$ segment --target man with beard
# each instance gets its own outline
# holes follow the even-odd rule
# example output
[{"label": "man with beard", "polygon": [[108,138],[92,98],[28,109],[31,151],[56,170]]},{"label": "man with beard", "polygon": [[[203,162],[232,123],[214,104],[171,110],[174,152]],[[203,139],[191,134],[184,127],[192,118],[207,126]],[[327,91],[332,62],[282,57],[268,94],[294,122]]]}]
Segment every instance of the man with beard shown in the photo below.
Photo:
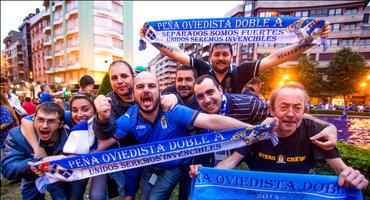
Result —
[{"label": "man with beard", "polygon": [[176,73],[175,84],[167,87],[162,91],[162,94],[174,94],[177,96],[179,104],[183,105],[195,110],[199,108],[199,106],[194,95],[194,86],[197,75],[196,71],[192,66],[188,65],[181,65],[181,66],[177,68]]},{"label": "man with beard", "polygon": [[[97,109],[97,114],[93,120],[93,128],[95,136],[100,140],[105,140],[112,137],[115,130],[114,124],[119,117],[125,114],[129,107],[136,104],[134,97],[132,93],[133,89],[133,80],[134,74],[131,65],[125,61],[119,60],[111,63],[109,70],[110,83],[113,91],[109,93],[105,96],[101,95],[97,96],[94,102]],[[111,177],[115,180],[118,185],[119,196],[125,196],[125,199],[134,199],[134,197],[139,188],[140,170],[133,169],[131,170],[126,170],[122,172],[116,172],[109,175]],[[124,140],[120,141],[120,147],[129,146],[136,144],[138,144],[133,136],[129,135]],[[104,107],[105,104],[109,104],[111,108],[107,119],[105,118]],[[124,177],[120,174],[124,173]],[[168,98],[166,101],[169,102]]]},{"label": "man with beard", "polygon": [[[93,120],[93,128],[95,136],[100,140],[104,140],[110,138],[115,129],[114,124],[117,119],[126,112],[129,107],[136,104],[136,103],[132,94],[134,73],[130,64],[123,60],[118,60],[111,63],[108,71],[111,85],[113,91],[109,92],[106,96],[100,95],[95,98],[94,103],[98,112],[102,105],[100,104],[109,102],[111,105],[111,110],[109,120],[105,121],[100,121],[101,117],[97,111],[97,114]],[[125,199],[133,199],[139,187],[139,181],[140,171],[134,169],[120,172],[116,172],[108,175],[117,182],[118,192],[121,197],[125,197]],[[121,141],[119,146],[130,146],[136,144],[138,144],[132,136],[128,136],[126,140]],[[112,183],[111,182],[108,188],[112,193]],[[101,175],[103,179],[107,175]]]},{"label": "man with beard", "polygon": [[[206,129],[219,130],[230,129],[240,127],[246,127],[250,125],[225,116],[204,114],[181,105],[177,105],[171,110],[164,112],[159,103],[160,99],[159,90],[159,84],[155,75],[148,72],[142,72],[135,77],[134,82],[134,89],[133,93],[137,104],[129,108],[125,115],[121,116],[116,122],[116,131],[113,137],[107,140],[99,141],[98,150],[104,149],[119,140],[124,139],[128,135],[133,135],[139,143],[148,143],[182,137],[189,136],[188,127],[193,126]],[[181,159],[144,167],[141,182],[142,189],[141,192],[141,199],[168,199],[172,191],[175,187],[181,176],[181,171],[180,166],[189,162],[189,159]],[[101,105],[101,110],[99,114],[99,119],[104,121],[109,119],[109,115],[111,108],[109,101]]]},{"label": "man with beard", "polygon": [[[167,87],[162,91],[162,94],[174,94],[177,96],[179,104],[190,108],[196,110],[199,108],[198,102],[196,100],[194,93],[194,87],[195,81],[197,76],[196,71],[191,65],[182,65],[177,68],[176,76],[175,80],[175,84]],[[179,183],[179,188],[178,199],[183,200],[188,199],[189,193],[190,195],[191,180],[188,174],[189,168],[189,164],[181,166],[182,173],[182,177]],[[198,133],[205,132],[203,130],[193,127],[189,127],[189,133],[192,135]],[[202,155],[193,157],[193,159],[202,159],[206,156]]]},{"label": "man with beard", "polygon": [[[314,46],[314,44],[305,43],[301,44],[294,44],[271,53],[270,55],[262,59],[251,62],[245,62],[236,67],[231,65],[233,56],[233,51],[230,43],[216,43],[211,45],[210,51],[209,64],[199,59],[190,56],[178,48],[178,47],[160,43],[150,43],[156,48],[165,55],[182,64],[189,64],[196,69],[198,76],[206,74],[211,74],[220,84],[225,92],[234,93],[239,93],[242,91],[243,87],[251,78],[260,74],[280,64],[298,57],[301,53]],[[320,34],[320,38],[326,38],[330,32],[328,24],[324,26],[324,30]],[[142,37],[145,35],[146,27],[141,29],[140,33]]]},{"label": "man with beard", "polygon": [[[32,148],[23,135],[20,126],[18,126],[10,131],[5,143],[4,157],[2,159],[3,176],[9,179],[22,179],[21,189],[22,195],[22,199],[44,199],[45,195],[39,192],[35,185],[35,181],[38,177],[43,175],[43,172],[29,165],[28,163],[38,161],[34,158]],[[39,141],[39,145],[43,147],[46,152],[46,156],[58,155],[63,153],[63,147],[69,135],[69,130],[63,127],[64,111],[58,104],[48,102],[41,104],[36,109],[33,123],[33,127],[35,130]],[[74,200],[83,199],[84,189],[84,184],[79,184],[79,180],[74,182],[57,182],[47,186],[47,190],[53,199],[72,199]]]},{"label": "man with beard", "polygon": [[[307,104],[309,99],[307,94],[303,86],[299,84],[289,84],[277,89],[273,91],[270,97],[270,102],[269,109],[272,115],[278,119],[279,123],[276,131],[279,137],[279,144],[275,146],[269,141],[265,140],[238,149],[230,156],[218,164],[216,167],[221,168],[235,168],[246,155],[251,155],[252,159],[247,162],[249,169],[256,171],[261,171],[308,174],[313,172],[317,160],[325,160],[339,177],[338,186],[354,187],[360,190],[367,187],[368,181],[358,170],[354,170],[346,165],[341,158],[337,149],[327,150],[323,150],[310,142],[310,137],[321,131],[325,127],[311,120],[303,118],[304,113],[308,112]],[[198,166],[194,165],[189,173],[191,177],[195,177],[198,173]]]}]

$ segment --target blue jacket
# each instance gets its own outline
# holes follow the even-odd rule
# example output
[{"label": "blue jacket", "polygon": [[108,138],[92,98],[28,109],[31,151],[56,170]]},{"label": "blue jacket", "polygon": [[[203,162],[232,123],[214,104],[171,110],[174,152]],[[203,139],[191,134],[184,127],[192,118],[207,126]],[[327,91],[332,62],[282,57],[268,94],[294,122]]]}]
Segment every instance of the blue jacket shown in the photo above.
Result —
[{"label": "blue jacket", "polygon": [[[20,126],[18,126],[11,130],[10,130],[5,142],[4,156],[2,160],[2,175],[8,179],[22,179],[22,184],[21,188],[22,192],[22,199],[44,199],[44,195],[40,193],[37,189],[35,185],[35,181],[38,177],[31,170],[27,162],[34,162],[38,160],[33,157],[33,151],[31,147],[21,132]],[[62,128],[59,131],[59,137],[57,143],[52,147],[48,147],[44,146],[45,150],[49,156],[53,155],[57,155],[62,153],[63,147],[67,139],[69,134],[69,130]]]}]

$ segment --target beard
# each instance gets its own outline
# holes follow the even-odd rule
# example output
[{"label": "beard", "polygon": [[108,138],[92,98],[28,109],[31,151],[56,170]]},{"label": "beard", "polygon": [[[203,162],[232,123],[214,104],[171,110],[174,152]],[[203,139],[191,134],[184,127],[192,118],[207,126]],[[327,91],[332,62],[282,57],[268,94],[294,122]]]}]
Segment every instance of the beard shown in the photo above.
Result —
[{"label": "beard", "polygon": [[219,64],[225,64],[223,65],[227,66],[227,63],[223,62],[224,61],[220,61],[215,64],[217,65],[213,65],[213,69],[215,72],[223,74],[224,73],[230,68],[228,67],[226,67],[220,68],[216,66]]}]

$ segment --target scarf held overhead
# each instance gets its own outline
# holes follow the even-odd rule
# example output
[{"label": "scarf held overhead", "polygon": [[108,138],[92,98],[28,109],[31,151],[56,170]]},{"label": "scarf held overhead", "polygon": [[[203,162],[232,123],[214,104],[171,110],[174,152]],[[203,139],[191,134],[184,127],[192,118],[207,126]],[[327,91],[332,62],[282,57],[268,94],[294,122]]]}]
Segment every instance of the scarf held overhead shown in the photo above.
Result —
[{"label": "scarf held overhead", "polygon": [[[180,43],[307,43],[322,44],[325,50],[328,46],[327,39],[318,37],[327,25],[324,20],[311,18],[281,17],[236,17],[232,18],[219,18],[197,19],[170,20],[146,22],[144,25],[145,39],[153,44]],[[145,43],[141,39],[139,49],[142,50],[146,47]]]},{"label": "scarf held overhead", "polygon": [[358,200],[362,200],[362,195],[361,191],[351,188],[346,188],[338,186],[338,176],[329,176],[317,175],[299,174],[264,172],[234,170],[200,167],[198,176],[193,181],[192,185],[191,200],[205,200],[210,199],[215,200],[234,199],[232,200],[253,199],[280,199],[289,200],[304,199],[321,200],[325,199]]}]

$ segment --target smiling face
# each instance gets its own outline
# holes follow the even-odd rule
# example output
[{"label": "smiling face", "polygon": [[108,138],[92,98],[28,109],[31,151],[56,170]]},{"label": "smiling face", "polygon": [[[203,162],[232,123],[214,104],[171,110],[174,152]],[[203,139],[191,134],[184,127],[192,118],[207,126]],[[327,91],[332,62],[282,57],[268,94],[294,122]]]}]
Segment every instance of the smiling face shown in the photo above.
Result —
[{"label": "smiling face", "polygon": [[42,110],[40,110],[35,117],[34,122],[34,126],[36,130],[36,132],[40,140],[47,142],[55,141],[58,137],[58,129],[62,127],[63,126],[63,122],[59,120],[59,116],[56,112],[52,113],[46,113]]},{"label": "smiling face", "polygon": [[177,93],[179,94],[181,98],[187,100],[191,98],[194,94],[194,90],[195,78],[194,74],[192,70],[181,70],[176,73],[176,83],[175,81],[176,89]]},{"label": "smiling face", "polygon": [[109,73],[110,77],[110,81],[112,88],[112,90],[120,96],[128,96],[132,94],[133,84],[133,77],[128,66],[124,65],[126,64],[119,62],[111,66]]},{"label": "smiling face", "polygon": [[222,89],[220,86],[216,87],[212,80],[208,78],[205,78],[201,83],[197,84],[195,84],[194,88],[194,92],[199,105],[204,111],[211,114],[215,114],[218,113],[221,107],[222,99]]},{"label": "smiling face", "polygon": [[94,109],[92,104],[87,100],[83,98],[78,98],[80,99],[76,99],[71,102],[71,117],[73,122],[77,124],[83,121],[86,121],[93,117],[95,113],[94,114]]},{"label": "smiling face", "polygon": [[156,114],[157,108],[159,108],[160,99],[159,84],[157,79],[154,74],[152,74],[148,72],[141,72],[135,77],[134,82],[134,97],[136,102],[140,108],[140,111],[147,114]]},{"label": "smiling face", "polygon": [[230,67],[232,56],[232,55],[228,46],[224,45],[220,45],[214,47],[210,57],[210,62],[215,72],[222,74],[226,72]]},{"label": "smiling face", "polygon": [[274,105],[270,105],[270,113],[279,119],[279,124],[277,132],[280,137],[286,137],[292,134],[299,127],[301,123],[303,118],[303,114],[307,111],[306,106],[305,92],[300,89],[294,88],[283,88],[277,93],[276,98],[273,104]]}]

